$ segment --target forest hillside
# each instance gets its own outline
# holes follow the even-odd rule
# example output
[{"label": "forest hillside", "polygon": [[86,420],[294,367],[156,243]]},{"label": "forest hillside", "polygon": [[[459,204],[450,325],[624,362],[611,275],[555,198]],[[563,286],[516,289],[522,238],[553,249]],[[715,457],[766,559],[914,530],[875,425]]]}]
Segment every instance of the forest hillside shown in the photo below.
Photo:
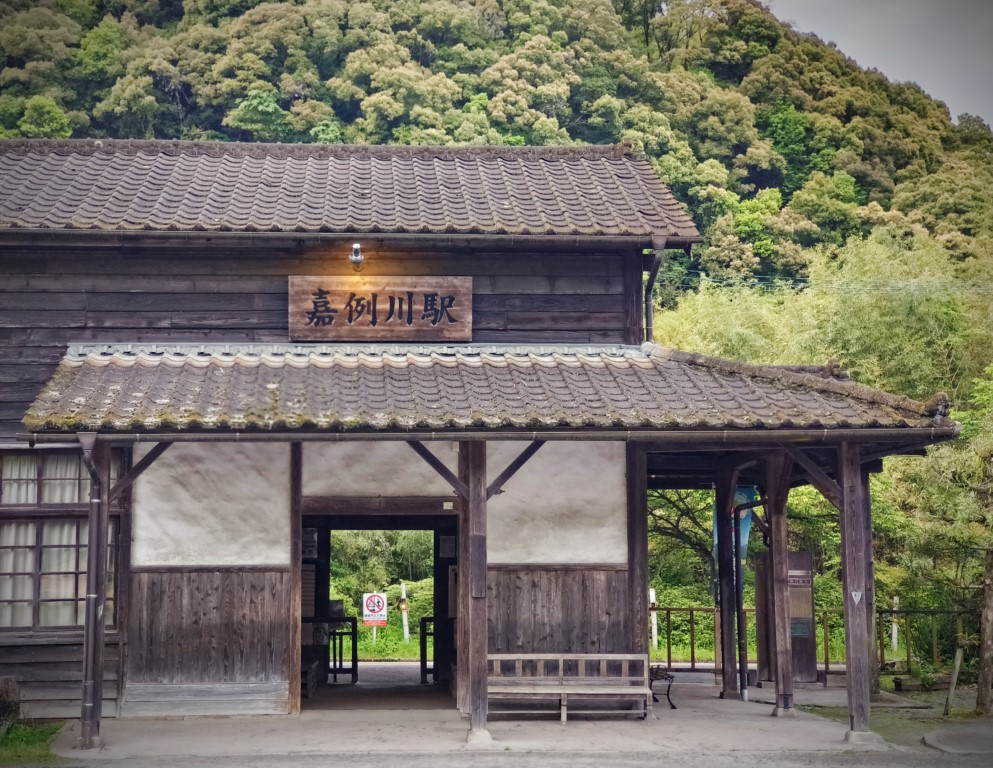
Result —
[{"label": "forest hillside", "polygon": [[[761,4],[748,0],[6,0],[0,7],[0,137],[96,137],[305,142],[546,145],[632,143],[688,206],[706,241],[666,265],[657,287],[656,339],[676,347],[763,363],[811,364],[833,359],[866,384],[923,399],[945,390],[964,425],[963,438],[920,459],[892,460],[873,484],[879,603],[899,594],[907,606],[984,608],[989,618],[978,657],[988,659],[987,693],[993,676],[993,133],[979,117],[949,115],[946,106],[916,87],[861,68],[834,47],[781,23]],[[658,584],[694,586],[709,583],[707,499],[659,495],[654,501],[653,574]],[[813,495],[792,494],[792,543],[817,555],[821,601],[839,598],[836,514]]]}]

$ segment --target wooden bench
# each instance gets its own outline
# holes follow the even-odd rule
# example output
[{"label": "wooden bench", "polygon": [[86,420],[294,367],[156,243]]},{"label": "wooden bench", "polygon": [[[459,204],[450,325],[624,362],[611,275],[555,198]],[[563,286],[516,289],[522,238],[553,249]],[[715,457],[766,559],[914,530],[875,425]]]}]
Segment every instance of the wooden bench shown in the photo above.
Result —
[{"label": "wooden bench", "polygon": [[[649,680],[649,662],[646,654],[551,654],[535,653],[531,654],[489,654],[488,659],[488,698],[507,700],[558,700],[561,724],[567,723],[570,699],[591,700],[595,699],[632,700],[638,703],[642,717],[647,718],[652,710],[652,693]],[[628,714],[624,709],[584,709],[583,714]],[[548,711],[515,709],[513,713],[532,714]]]}]

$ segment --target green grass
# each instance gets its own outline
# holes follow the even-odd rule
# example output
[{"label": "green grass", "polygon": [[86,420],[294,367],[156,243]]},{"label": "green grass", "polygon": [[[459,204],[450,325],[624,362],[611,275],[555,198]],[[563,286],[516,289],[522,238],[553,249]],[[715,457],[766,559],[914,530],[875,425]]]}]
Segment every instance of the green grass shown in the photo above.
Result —
[{"label": "green grass", "polygon": [[31,724],[15,724],[0,740],[0,765],[7,766],[49,762],[60,759],[51,752],[49,746],[52,739],[62,726],[62,722],[52,723],[35,725]]}]

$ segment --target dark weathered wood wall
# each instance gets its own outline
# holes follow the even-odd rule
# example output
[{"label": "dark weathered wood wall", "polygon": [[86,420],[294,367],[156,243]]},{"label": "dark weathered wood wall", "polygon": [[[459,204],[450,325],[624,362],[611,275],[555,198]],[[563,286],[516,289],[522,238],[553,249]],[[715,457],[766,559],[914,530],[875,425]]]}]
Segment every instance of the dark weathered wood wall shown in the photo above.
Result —
[{"label": "dark weathered wood wall", "polygon": [[520,565],[516,566],[490,566],[488,573],[488,648],[491,653],[516,652],[602,653],[631,652],[633,640],[630,628],[628,570],[619,566],[538,566]]},{"label": "dark weathered wood wall", "polygon": [[290,570],[207,569],[203,570],[134,571],[131,581],[132,607],[130,621],[126,683],[122,715],[278,713],[288,711],[290,656]]},{"label": "dark weathered wood wall", "polygon": [[[19,682],[23,716],[27,718],[79,718],[83,667],[83,648],[81,637],[56,637],[50,632],[45,636],[29,638],[0,637],[0,677],[10,676]],[[120,638],[109,640],[105,646],[103,689],[103,716],[110,717],[117,716],[122,652]]]},{"label": "dark weathered wood wall", "polygon": [[[19,420],[71,342],[287,342],[287,275],[355,275],[347,261],[347,245],[323,246],[262,245],[236,248],[215,242],[172,247],[0,247],[0,441],[21,430]],[[386,250],[364,242],[367,262],[362,275],[464,275],[473,276],[474,343],[637,343],[640,339],[641,253],[472,249]]]}]

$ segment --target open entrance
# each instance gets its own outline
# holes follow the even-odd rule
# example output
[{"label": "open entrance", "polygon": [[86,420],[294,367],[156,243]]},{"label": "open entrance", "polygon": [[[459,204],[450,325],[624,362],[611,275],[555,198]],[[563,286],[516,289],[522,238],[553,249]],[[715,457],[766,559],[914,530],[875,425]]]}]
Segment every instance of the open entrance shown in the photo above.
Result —
[{"label": "open entrance", "polygon": [[[333,709],[431,709],[454,708],[452,673],[455,661],[456,569],[458,522],[457,503],[401,499],[342,502],[342,508],[303,516],[301,544],[301,708],[306,710]],[[363,618],[384,620],[378,627]],[[380,510],[362,508],[373,502]]]}]

